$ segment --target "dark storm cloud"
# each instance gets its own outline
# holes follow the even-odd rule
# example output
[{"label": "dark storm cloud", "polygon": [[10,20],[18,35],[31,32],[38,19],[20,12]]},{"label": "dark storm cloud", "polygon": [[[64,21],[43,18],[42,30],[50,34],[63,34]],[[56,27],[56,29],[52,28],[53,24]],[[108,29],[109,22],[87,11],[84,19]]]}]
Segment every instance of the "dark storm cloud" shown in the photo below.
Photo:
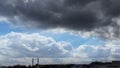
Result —
[{"label": "dark storm cloud", "polygon": [[95,1],[97,0],[65,0],[65,3],[68,5],[85,5],[91,2]]},{"label": "dark storm cloud", "polygon": [[120,0],[103,0],[102,2],[104,12],[105,10],[106,15],[108,15],[112,17],[116,17],[120,15]]},{"label": "dark storm cloud", "polygon": [[[14,22],[14,24],[24,25],[27,26],[41,28],[45,29],[54,28],[58,28],[56,27],[63,28],[72,30],[83,31],[92,31],[96,29],[100,29],[104,27],[113,27],[115,31],[116,29],[116,27],[114,27],[111,25],[117,22],[113,22],[113,19],[118,18],[120,15],[120,4],[119,6],[120,1],[118,0],[0,0],[0,13],[1,17],[5,17],[9,19],[9,20]],[[118,24],[114,25],[117,26],[119,27]],[[104,30],[108,30],[107,28]],[[100,31],[103,32],[105,31]]]}]

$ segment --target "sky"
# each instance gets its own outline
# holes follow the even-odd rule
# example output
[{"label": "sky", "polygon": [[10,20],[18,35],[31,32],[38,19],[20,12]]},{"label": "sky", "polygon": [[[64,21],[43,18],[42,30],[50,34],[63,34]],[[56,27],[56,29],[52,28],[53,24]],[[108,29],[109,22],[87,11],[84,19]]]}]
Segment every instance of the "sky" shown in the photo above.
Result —
[{"label": "sky", "polygon": [[84,64],[89,63],[95,61],[103,61],[101,62],[116,60],[120,60],[120,7],[120,0],[0,0],[0,65],[5,65],[24,64],[28,65],[32,63],[31,62],[32,58],[40,58],[40,64]]}]

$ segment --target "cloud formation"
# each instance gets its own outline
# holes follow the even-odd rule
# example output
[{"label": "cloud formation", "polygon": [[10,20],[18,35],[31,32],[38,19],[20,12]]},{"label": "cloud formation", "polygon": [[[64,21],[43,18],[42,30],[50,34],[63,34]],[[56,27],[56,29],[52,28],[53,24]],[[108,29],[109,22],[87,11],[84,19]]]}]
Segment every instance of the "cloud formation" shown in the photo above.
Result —
[{"label": "cloud formation", "polygon": [[0,43],[1,46],[0,47],[1,51],[0,49],[0,54],[3,55],[4,55],[8,57],[18,58],[25,57],[35,57],[52,58],[66,57],[72,55],[69,53],[73,51],[72,45],[71,47],[71,44],[64,42],[57,42],[53,39],[49,37],[45,37],[38,34],[29,34],[31,35],[27,34],[17,33],[11,32],[13,33],[8,34],[4,36],[1,36]]},{"label": "cloud formation", "polygon": [[[45,64],[47,59],[48,63],[47,61],[48,65],[50,62],[51,64],[58,63],[88,63],[92,61],[104,61],[119,60],[120,58],[120,50],[119,41],[112,41],[103,45],[98,45],[100,46],[94,45],[84,45],[86,44],[81,45],[76,48],[74,48],[74,46],[67,42],[56,42],[53,38],[49,37],[46,37],[41,35],[37,33],[30,34],[24,33],[20,33],[12,32],[5,35],[1,35],[0,38],[0,60],[2,63],[0,63],[1,64],[3,63],[8,64],[15,64],[17,63],[22,64],[20,63],[30,64],[31,60],[31,58],[35,58],[38,57],[42,59],[40,59],[41,64]],[[74,62],[71,62],[72,61]]]},{"label": "cloud formation", "polygon": [[[32,28],[39,28],[43,29],[56,28],[61,28],[78,31],[93,31],[98,34],[100,35],[98,36],[105,36],[101,34],[107,34],[111,33],[115,35],[113,37],[117,38],[118,37],[119,37],[118,33],[120,33],[119,28],[120,26],[118,21],[115,20],[118,19],[119,19],[120,13],[120,4],[119,6],[120,1],[118,0],[112,1],[114,0],[106,0],[108,1],[102,0],[65,0],[28,0],[10,0],[12,1],[6,0],[1,0],[0,3],[0,13],[1,17],[4,17],[11,22],[12,22],[12,24],[20,26],[24,26]],[[110,33],[109,28],[111,28],[113,29]],[[109,36],[111,36],[110,34]]]}]

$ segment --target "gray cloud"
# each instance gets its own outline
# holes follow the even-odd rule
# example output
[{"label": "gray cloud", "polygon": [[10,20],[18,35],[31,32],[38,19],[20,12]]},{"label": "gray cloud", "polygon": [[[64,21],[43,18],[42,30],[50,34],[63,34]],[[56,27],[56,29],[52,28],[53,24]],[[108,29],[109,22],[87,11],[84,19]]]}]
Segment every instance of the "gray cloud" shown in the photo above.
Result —
[{"label": "gray cloud", "polygon": [[92,2],[97,0],[74,0],[76,1],[72,0],[65,0],[65,2],[69,5],[77,5],[75,4],[81,5],[85,5],[91,2]]},{"label": "gray cloud", "polygon": [[[21,25],[29,27],[35,27],[43,29],[56,28],[63,28],[78,31],[93,31],[97,29],[99,30],[103,30],[99,32],[106,32],[102,29],[104,29],[108,31],[109,29],[105,27],[110,27],[114,29],[116,31],[112,31],[112,33],[117,34],[116,32],[117,31],[119,31],[118,27],[120,26],[114,21],[112,20],[118,18],[120,14],[120,4],[119,6],[120,1],[118,0],[112,1],[114,0],[106,0],[108,1],[102,0],[66,0],[30,0],[10,0],[12,1],[6,0],[0,0],[0,13],[1,17],[5,17],[9,20],[13,22],[12,24],[19,25]],[[95,32],[98,34],[100,34],[96,32],[98,32],[100,31],[98,31]],[[117,27],[117,28],[115,27],[116,25]]]},{"label": "gray cloud", "polygon": [[105,11],[106,15],[108,15],[112,17],[118,17],[120,14],[120,1],[118,0],[107,0],[109,1],[102,0],[103,10]]}]

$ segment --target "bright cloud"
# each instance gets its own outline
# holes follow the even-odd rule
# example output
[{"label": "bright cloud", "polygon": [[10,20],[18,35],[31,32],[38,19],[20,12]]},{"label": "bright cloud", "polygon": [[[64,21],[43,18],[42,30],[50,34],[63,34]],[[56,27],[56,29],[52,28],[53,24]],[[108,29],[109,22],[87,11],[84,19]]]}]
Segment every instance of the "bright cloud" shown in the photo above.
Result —
[{"label": "bright cloud", "polygon": [[[1,36],[0,42],[1,48],[0,46],[1,50],[1,54],[7,55],[11,57],[27,57],[25,56],[34,57],[64,57],[69,56],[71,51],[72,51],[72,47],[71,44],[64,42],[57,42],[53,39],[49,37],[45,37],[40,35],[36,33],[32,34],[18,33],[13,32],[11,33],[10,33],[4,36]],[[4,50],[6,51],[3,51]]]},{"label": "bright cloud", "polygon": [[[0,38],[0,61],[2,61],[2,63],[9,63],[13,64],[18,63],[26,63],[30,64],[31,60],[31,58],[35,58],[38,57],[42,59],[40,59],[41,64],[47,63],[46,62],[46,60],[48,60],[48,64],[51,63],[86,63],[92,61],[102,61],[100,60],[108,61],[116,59],[120,59],[120,46],[118,45],[119,43],[118,41],[106,42],[106,44],[104,45],[98,45],[100,46],[92,45],[81,45],[76,48],[74,48],[74,46],[67,42],[62,41],[60,42],[56,42],[53,38],[44,36],[39,34],[40,33],[34,33],[30,34],[26,33],[20,33],[12,32],[5,35],[1,35]],[[85,59],[87,60],[82,60]],[[74,62],[71,62],[72,61]]]}]

